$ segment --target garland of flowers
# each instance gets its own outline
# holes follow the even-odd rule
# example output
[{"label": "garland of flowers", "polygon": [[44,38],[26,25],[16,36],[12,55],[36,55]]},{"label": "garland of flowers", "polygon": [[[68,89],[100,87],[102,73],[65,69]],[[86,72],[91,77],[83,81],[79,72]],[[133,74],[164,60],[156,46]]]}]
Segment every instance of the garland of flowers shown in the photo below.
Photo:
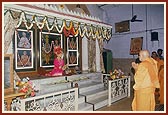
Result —
[{"label": "garland of flowers", "polygon": [[[54,26],[59,33],[65,32],[63,33],[67,35],[66,36],[70,34],[74,35],[75,36],[81,35],[79,36],[84,37],[84,34],[88,39],[91,35],[94,39],[97,38],[103,38],[107,40],[109,40],[111,38],[112,34],[110,33],[112,33],[111,29],[113,28],[97,27],[99,26],[93,27],[92,23],[91,25],[87,25],[86,23],[82,26],[78,21],[77,26],[75,30],[74,23],[76,22],[71,21],[70,20],[69,25],[68,27],[67,22],[64,18],[64,20],[62,20],[62,24],[61,27],[58,26],[60,26],[57,22],[57,18],[55,17],[54,16],[53,22],[51,26],[52,27],[48,27],[50,26],[48,19],[48,17],[46,16],[43,17],[42,21],[38,21],[37,19],[38,17],[37,15],[33,15],[32,18],[33,19],[29,22],[26,16],[26,14],[23,10],[20,14],[20,18],[16,27],[16,29],[20,27],[22,23],[24,24],[28,31],[29,30],[34,26],[32,25],[36,24],[38,28],[38,29],[42,30],[44,28],[45,24],[48,30],[49,31],[53,30]],[[10,11],[11,15],[13,14]],[[29,23],[29,27],[28,25]]]},{"label": "garland of flowers", "polygon": [[67,31],[65,27],[63,30],[64,35],[67,37],[71,34],[72,35],[73,35],[72,31]]},{"label": "garland of flowers", "polygon": [[66,24],[66,20],[63,20],[63,26],[64,26],[66,30],[71,30],[72,27],[73,29],[73,23],[74,22],[70,21],[69,28]]}]

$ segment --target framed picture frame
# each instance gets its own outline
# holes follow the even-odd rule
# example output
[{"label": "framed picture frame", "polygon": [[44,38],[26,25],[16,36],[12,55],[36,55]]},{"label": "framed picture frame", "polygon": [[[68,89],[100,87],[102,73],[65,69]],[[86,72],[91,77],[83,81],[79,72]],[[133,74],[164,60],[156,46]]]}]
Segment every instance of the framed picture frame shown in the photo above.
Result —
[{"label": "framed picture frame", "polygon": [[131,38],[130,49],[130,55],[138,55],[140,51],[141,50],[142,50],[143,37],[138,37],[136,38]]},{"label": "framed picture frame", "polygon": [[15,32],[15,43],[14,41],[15,45],[15,67],[16,71],[29,70],[33,70],[35,69],[34,58],[34,50],[33,43],[34,45],[33,35],[33,31],[31,30],[27,31],[29,30],[21,29],[17,29]]},{"label": "framed picture frame", "polygon": [[78,51],[69,51],[68,54],[68,60],[67,61],[69,66],[74,66],[78,65]]},{"label": "framed picture frame", "polygon": [[13,68],[13,54],[5,54],[4,57],[4,67],[3,65],[4,71],[4,92],[5,94],[11,92],[13,92],[14,88],[14,83]]},{"label": "framed picture frame", "polygon": [[67,43],[68,50],[78,50],[78,37],[69,36],[67,39],[68,39],[68,45]]},{"label": "framed picture frame", "polygon": [[24,69],[33,68],[33,60],[34,62],[32,55],[33,55],[32,50],[17,50],[17,57],[16,55],[17,59],[15,66],[16,65],[17,65],[16,68],[17,69]]},{"label": "framed picture frame", "polygon": [[63,47],[62,42],[63,38],[62,40],[62,34],[55,33],[43,32],[39,32],[39,44],[40,56],[39,54],[40,58],[40,67],[48,68],[53,67],[54,67],[54,63],[55,55],[53,51],[54,47],[58,47],[58,46],[62,48]]},{"label": "framed picture frame", "polygon": [[119,33],[126,32],[130,31],[130,21],[128,20],[124,21],[115,23],[115,33]]},{"label": "framed picture frame", "polygon": [[72,36],[70,34],[68,38],[67,36],[67,62],[68,66],[77,66],[78,64],[78,37]]}]

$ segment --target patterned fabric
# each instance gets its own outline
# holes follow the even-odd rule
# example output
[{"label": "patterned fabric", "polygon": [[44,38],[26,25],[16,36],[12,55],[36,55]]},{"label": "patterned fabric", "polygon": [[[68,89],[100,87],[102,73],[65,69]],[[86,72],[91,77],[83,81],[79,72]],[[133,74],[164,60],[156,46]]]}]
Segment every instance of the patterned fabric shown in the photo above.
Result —
[{"label": "patterned fabric", "polygon": [[[19,20],[18,18],[14,17],[15,18],[12,17],[10,12],[7,12],[4,16],[4,20],[5,18],[4,23],[4,54],[7,54],[8,52],[9,47],[12,41],[15,29],[16,26]],[[14,71],[14,80],[16,80],[20,79],[15,70]],[[17,13],[15,12],[13,12],[14,15],[12,16],[17,16]]]},{"label": "patterned fabric", "polygon": [[90,72],[96,72],[96,40],[93,40],[92,37],[89,37],[88,40],[88,67]]},{"label": "patterned fabric", "polygon": [[105,73],[104,62],[103,61],[103,57],[102,52],[103,54],[103,48],[104,44],[103,39],[98,39],[99,46],[100,52],[100,64],[101,72]]},{"label": "patterned fabric", "polygon": [[7,12],[5,16],[4,17],[5,21],[4,19],[4,54],[6,54],[10,45],[12,41],[15,29],[16,26],[19,20],[18,18],[14,18],[12,17],[10,12]]}]

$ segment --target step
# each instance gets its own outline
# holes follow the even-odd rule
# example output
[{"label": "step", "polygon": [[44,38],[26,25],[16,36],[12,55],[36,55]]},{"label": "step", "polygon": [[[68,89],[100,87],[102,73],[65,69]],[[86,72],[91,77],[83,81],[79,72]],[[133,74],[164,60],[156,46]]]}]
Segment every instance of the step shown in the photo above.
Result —
[{"label": "step", "polygon": [[[100,109],[100,108],[108,105],[108,95],[103,95],[105,96],[102,96],[98,98],[95,99],[95,98],[91,100],[88,101],[88,103],[94,104],[94,110]],[[126,97],[124,96],[119,96],[115,98],[113,98],[111,99],[111,103],[115,103],[119,101],[120,100],[124,99]]]},{"label": "step", "polygon": [[96,110],[100,108],[108,105],[108,95],[104,95],[106,96],[101,96],[101,97],[90,100],[89,99],[89,103],[94,104],[94,110]]},{"label": "step", "polygon": [[101,88],[90,91],[82,93],[81,94],[81,95],[85,95],[86,97],[87,102],[88,102],[93,99],[95,99],[95,96],[97,98],[101,97],[105,95],[108,95],[108,90],[107,90],[103,88],[105,87]]},{"label": "step", "polygon": [[61,91],[64,90],[71,89],[71,83],[67,82],[68,83],[56,83],[58,84],[51,83],[45,84],[41,84],[40,87],[41,90],[39,92],[40,94],[44,94],[48,93]]},{"label": "step", "polygon": [[85,103],[85,96],[83,96],[79,94],[78,100],[78,104]]},{"label": "step", "polygon": [[104,86],[104,84],[99,82],[90,82],[92,83],[84,84],[79,86],[79,93],[81,94],[87,92],[93,91],[97,89],[103,88]]},{"label": "step", "polygon": [[82,103],[78,105],[78,111],[93,111],[93,105],[88,103]]},{"label": "step", "polygon": [[75,81],[74,84],[77,83],[78,83],[78,86],[86,84],[88,84],[92,83],[92,80],[90,79],[85,79],[87,80],[83,80]]}]

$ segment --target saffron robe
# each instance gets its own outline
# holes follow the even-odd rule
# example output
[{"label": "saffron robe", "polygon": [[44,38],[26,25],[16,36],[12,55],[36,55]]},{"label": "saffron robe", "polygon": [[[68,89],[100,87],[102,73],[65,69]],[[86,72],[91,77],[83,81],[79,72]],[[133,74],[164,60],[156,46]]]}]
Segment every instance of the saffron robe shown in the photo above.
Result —
[{"label": "saffron robe", "polygon": [[164,104],[164,61],[163,60],[159,60],[158,63],[158,72],[160,87],[160,93],[159,91],[160,97],[159,98],[160,104]]},{"label": "saffron robe", "polygon": [[157,63],[154,59],[150,58],[147,58],[147,59],[139,64],[136,72],[134,76],[135,82],[134,87],[133,85],[134,91],[134,98],[132,104],[132,110],[135,111],[154,111],[155,107],[155,97],[154,92],[155,94],[155,88],[159,88],[160,87],[158,77],[158,72]]}]

